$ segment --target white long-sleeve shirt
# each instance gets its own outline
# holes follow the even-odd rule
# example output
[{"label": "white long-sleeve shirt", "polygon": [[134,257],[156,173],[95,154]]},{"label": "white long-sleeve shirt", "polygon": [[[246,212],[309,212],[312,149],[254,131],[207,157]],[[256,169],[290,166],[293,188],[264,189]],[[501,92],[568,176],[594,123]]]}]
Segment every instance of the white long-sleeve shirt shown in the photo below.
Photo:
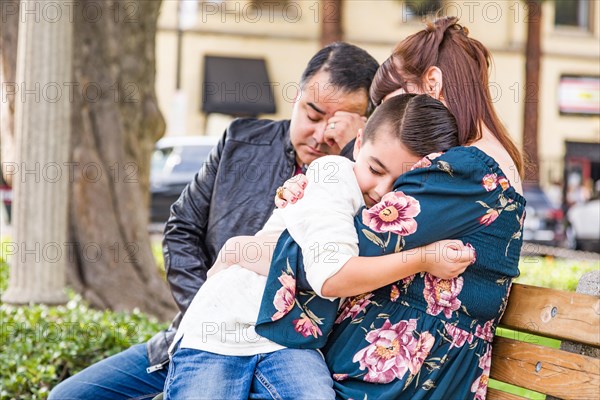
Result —
[{"label": "white long-sleeve shirt", "polygon": [[[286,228],[297,244],[301,247],[307,280],[318,295],[322,296],[321,289],[326,280],[338,272],[351,257],[358,255],[358,236],[354,227],[354,216],[364,204],[362,193],[357,183],[353,169],[354,163],[341,156],[327,156],[318,159],[312,163],[307,171],[308,184],[301,201],[283,209],[276,209],[263,228],[255,236],[278,237]],[[260,336],[254,330],[267,278],[235,264],[209,278],[196,294],[181,323],[172,347],[181,339],[180,348],[192,348],[225,355],[247,356],[279,350],[284,347]]]}]

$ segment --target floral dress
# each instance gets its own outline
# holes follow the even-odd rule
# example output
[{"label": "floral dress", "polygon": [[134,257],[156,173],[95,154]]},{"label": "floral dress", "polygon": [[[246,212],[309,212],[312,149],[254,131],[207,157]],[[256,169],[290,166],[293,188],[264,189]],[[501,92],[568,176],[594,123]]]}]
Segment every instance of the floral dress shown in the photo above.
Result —
[{"label": "floral dress", "polygon": [[[413,170],[398,178],[393,192],[384,196],[380,203],[359,213],[355,219],[361,256],[375,256],[413,249],[443,239],[459,239],[475,248],[477,259],[461,276],[450,280],[442,280],[425,273],[414,275],[369,293],[345,299],[333,321],[331,309],[337,302],[313,297],[302,276],[301,258],[288,238],[283,235],[277,246],[259,316],[257,331],[272,340],[290,347],[310,347],[311,342],[317,347],[327,340],[323,350],[339,398],[360,400],[367,399],[485,399],[491,362],[492,342],[496,327],[506,307],[512,279],[518,275],[518,262],[522,241],[525,199],[516,192],[495,161],[476,147],[456,147],[443,154],[433,154],[420,161]],[[282,293],[295,298],[284,310],[277,307]],[[306,329],[307,324],[316,328]]]}]

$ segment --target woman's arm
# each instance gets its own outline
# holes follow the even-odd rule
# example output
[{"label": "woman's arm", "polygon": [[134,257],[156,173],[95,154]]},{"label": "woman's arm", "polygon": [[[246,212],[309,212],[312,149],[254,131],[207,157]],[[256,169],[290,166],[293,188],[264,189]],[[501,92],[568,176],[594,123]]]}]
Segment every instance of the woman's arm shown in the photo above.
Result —
[{"label": "woman's arm", "polygon": [[388,255],[372,257],[352,257],[337,273],[326,280],[322,288],[322,294],[326,297],[347,297],[369,292],[385,286],[414,274],[422,272],[426,272],[443,279],[450,279],[459,275],[475,260],[474,248],[464,245],[460,240],[444,240],[418,248]]}]

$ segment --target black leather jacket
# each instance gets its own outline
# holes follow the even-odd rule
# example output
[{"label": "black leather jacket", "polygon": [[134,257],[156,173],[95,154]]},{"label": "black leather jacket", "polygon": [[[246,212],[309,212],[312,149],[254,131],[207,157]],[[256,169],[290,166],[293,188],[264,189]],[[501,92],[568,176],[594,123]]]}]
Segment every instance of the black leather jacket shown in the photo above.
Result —
[{"label": "black leather jacket", "polygon": [[247,119],[238,119],[231,123],[223,136],[191,183],[184,189],[180,197],[171,207],[171,214],[165,228],[163,246],[167,278],[171,291],[180,311],[168,330],[160,332],[148,341],[147,348],[150,365],[149,372],[163,368],[168,361],[167,350],[173,339],[182,317],[196,293],[206,280],[208,269],[212,266],[219,251],[228,238],[240,235],[253,235],[262,228],[274,209],[273,197],[276,189],[295,173],[295,154],[289,138],[289,120],[278,121]]},{"label": "black leather jacket", "polygon": [[[208,270],[213,264],[219,251],[229,238],[241,235],[253,235],[261,229],[274,210],[274,196],[276,189],[295,173],[295,154],[289,136],[289,120],[277,121],[249,119],[238,119],[231,123],[224,135],[192,182],[184,189],[180,197],[171,207],[171,214],[165,228],[163,244],[163,250],[168,283],[180,311],[168,329],[153,336],[147,343],[147,350],[150,363],[148,373],[164,368],[168,362],[168,348],[173,340],[182,317],[196,293],[206,280]],[[343,149],[341,154],[351,159],[354,140]]]}]

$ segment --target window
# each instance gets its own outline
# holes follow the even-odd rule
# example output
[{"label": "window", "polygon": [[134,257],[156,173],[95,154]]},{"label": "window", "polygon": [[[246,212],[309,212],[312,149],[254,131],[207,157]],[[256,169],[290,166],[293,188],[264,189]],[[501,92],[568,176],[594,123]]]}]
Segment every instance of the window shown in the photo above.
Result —
[{"label": "window", "polygon": [[555,26],[563,26],[579,28],[586,31],[591,30],[590,24],[591,6],[591,2],[588,0],[555,0],[555,18],[554,22]]},{"label": "window", "polygon": [[405,6],[403,11],[405,15],[411,17],[423,17],[437,13],[442,7],[442,0],[407,0],[404,2]]}]

